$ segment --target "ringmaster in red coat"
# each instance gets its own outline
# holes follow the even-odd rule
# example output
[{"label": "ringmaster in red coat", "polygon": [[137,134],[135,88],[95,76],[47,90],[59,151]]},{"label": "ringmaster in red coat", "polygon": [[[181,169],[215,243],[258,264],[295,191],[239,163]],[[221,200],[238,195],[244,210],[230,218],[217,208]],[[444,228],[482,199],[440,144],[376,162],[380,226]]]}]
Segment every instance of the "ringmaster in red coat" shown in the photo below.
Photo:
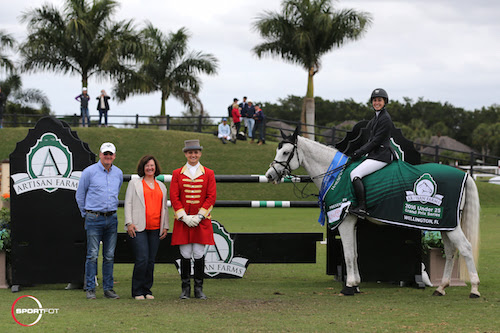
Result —
[{"label": "ringmaster in red coat", "polygon": [[186,140],[183,151],[187,160],[186,165],[173,171],[170,187],[170,198],[175,216],[171,245],[179,245],[181,256],[180,266],[182,286],[181,300],[190,298],[191,285],[190,284],[191,258],[194,258],[194,294],[196,298],[203,299],[207,298],[203,291],[203,283],[205,263],[205,245],[214,245],[213,231],[210,214],[216,200],[216,185],[214,171],[203,166],[199,162],[203,149],[198,140]]}]

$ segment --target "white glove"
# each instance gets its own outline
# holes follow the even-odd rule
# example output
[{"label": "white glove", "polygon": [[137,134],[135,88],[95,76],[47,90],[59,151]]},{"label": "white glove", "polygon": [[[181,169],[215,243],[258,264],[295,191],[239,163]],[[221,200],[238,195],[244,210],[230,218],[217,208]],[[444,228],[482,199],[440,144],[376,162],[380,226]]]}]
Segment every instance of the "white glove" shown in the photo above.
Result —
[{"label": "white glove", "polygon": [[196,226],[203,220],[206,218],[201,214],[196,214],[198,215],[192,215],[193,220],[196,224]]},{"label": "white glove", "polygon": [[193,215],[184,215],[180,220],[185,223],[188,227],[195,227],[197,225],[193,220]]}]

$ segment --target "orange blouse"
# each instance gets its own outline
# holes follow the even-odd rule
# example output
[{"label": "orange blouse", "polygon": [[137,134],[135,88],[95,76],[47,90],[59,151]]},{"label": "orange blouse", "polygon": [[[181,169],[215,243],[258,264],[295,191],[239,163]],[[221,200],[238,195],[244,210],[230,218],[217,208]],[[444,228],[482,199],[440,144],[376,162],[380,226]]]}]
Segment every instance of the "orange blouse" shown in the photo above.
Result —
[{"label": "orange blouse", "polygon": [[146,230],[158,230],[160,227],[161,213],[163,194],[159,186],[155,183],[154,189],[151,189],[143,179],[143,187],[144,195],[146,210]]}]

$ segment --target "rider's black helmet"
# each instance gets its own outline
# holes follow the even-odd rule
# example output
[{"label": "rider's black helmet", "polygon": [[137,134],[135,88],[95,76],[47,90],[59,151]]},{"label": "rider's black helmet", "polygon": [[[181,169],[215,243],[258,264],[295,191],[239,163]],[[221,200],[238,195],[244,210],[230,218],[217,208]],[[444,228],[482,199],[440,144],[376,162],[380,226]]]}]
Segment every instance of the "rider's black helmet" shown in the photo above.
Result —
[{"label": "rider's black helmet", "polygon": [[387,92],[383,89],[381,88],[377,88],[372,92],[370,100],[371,103],[375,97],[382,97],[384,100],[386,105],[387,103],[388,105],[389,100]]}]

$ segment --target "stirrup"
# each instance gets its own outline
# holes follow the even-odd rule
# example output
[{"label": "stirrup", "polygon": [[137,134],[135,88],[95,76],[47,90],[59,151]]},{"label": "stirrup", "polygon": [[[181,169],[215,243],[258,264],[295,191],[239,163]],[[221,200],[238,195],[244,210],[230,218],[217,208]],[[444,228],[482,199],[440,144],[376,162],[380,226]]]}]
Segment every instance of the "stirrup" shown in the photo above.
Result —
[{"label": "stirrup", "polygon": [[359,218],[365,219],[369,215],[367,211],[363,209],[359,209],[359,207],[356,207],[351,210],[349,210],[349,214],[350,213],[358,217]]}]

